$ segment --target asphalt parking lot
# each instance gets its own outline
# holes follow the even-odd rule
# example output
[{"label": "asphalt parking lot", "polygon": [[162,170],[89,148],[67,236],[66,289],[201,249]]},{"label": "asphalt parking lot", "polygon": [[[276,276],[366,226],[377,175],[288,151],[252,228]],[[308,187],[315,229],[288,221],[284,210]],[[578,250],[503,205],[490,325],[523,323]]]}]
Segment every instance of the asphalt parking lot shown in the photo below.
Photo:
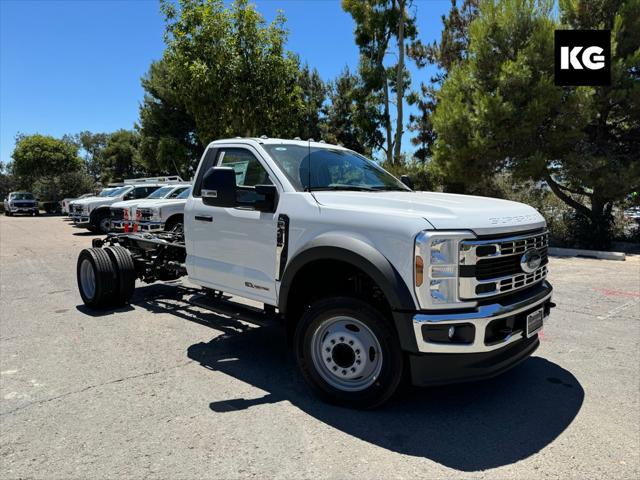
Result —
[{"label": "asphalt parking lot", "polygon": [[310,394],[298,374],[279,326],[248,310],[229,310],[226,315],[203,308],[198,290],[186,284],[140,286],[130,307],[98,315],[85,309],[77,292],[75,273],[77,253],[91,244],[92,235],[72,227],[63,217],[0,217],[0,478],[103,478],[108,477],[201,478],[638,478],[640,471],[640,257],[630,257],[624,262],[571,258],[552,258],[549,272],[557,305],[543,333],[541,346],[532,358],[499,378],[478,383],[427,389],[406,389],[382,409],[368,412],[353,411],[325,405]]}]

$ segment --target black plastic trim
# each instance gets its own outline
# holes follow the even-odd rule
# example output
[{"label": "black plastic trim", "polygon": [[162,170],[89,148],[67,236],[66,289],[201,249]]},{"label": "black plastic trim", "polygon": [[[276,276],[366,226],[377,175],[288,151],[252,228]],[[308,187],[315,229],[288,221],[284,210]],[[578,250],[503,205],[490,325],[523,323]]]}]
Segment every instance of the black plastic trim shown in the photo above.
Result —
[{"label": "black plastic trim", "polygon": [[503,348],[488,352],[453,354],[446,353],[408,354],[412,384],[418,386],[429,386],[480,380],[497,376],[514,367],[528,358],[539,346],[539,336],[535,335],[528,339],[522,339]]}]

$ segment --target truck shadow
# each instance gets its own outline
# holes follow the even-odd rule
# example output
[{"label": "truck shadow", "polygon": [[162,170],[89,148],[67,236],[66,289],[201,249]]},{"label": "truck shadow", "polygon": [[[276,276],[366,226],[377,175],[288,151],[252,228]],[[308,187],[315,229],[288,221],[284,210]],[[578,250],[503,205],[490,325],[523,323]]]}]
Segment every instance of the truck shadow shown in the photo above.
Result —
[{"label": "truck shadow", "polygon": [[312,395],[300,377],[286,341],[284,330],[277,322],[264,321],[264,315],[251,309],[225,308],[204,311],[191,300],[182,299],[181,294],[199,292],[153,285],[139,289],[133,303],[137,306],[159,313],[171,313],[222,332],[209,341],[191,345],[187,350],[187,356],[209,370],[222,372],[267,392],[263,397],[251,399],[232,398],[210,402],[209,408],[218,413],[247,409],[257,405],[287,401],[324,423],[369,443],[398,453],[427,458],[449,467],[464,471],[473,472],[510,464],[529,457],[547,446],[569,426],[579,411],[584,399],[584,391],[577,379],[568,371],[553,362],[534,356],[518,367],[494,379],[480,382],[425,389],[407,388],[382,408],[374,411],[354,411],[324,404]]}]

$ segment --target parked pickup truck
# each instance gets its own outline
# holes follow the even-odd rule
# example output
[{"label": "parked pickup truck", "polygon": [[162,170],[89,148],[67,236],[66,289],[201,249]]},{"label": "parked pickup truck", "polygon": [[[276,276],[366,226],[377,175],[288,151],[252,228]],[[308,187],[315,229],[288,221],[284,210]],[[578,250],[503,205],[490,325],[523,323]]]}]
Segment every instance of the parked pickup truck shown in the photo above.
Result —
[{"label": "parked pickup truck", "polygon": [[133,213],[138,230],[143,232],[172,231],[178,229],[182,230],[184,222],[184,209],[192,188],[188,188],[174,198],[170,198],[145,202],[137,205],[134,209]]},{"label": "parked pickup truck", "polygon": [[189,189],[190,184],[173,184],[162,186],[143,199],[139,199],[127,200],[115,203],[110,206],[110,231],[123,231],[133,227],[135,223],[135,209],[140,206],[153,205],[155,201],[166,199],[175,199],[181,194]]},{"label": "parked pickup truck", "polygon": [[193,188],[184,208],[184,232],[112,234],[79,253],[76,276],[82,301],[91,308],[107,308],[129,302],[137,278],[145,282],[175,279],[187,273],[189,280],[210,292],[222,292],[264,303],[266,311],[276,311],[282,319],[303,376],[320,397],[331,402],[364,409],[380,405],[392,396],[405,372],[415,385],[435,385],[496,376],[529,357],[539,345],[538,335],[551,308],[552,287],[547,281],[547,233],[544,219],[535,209],[523,204],[498,199],[431,192],[415,192],[373,162],[348,149],[319,142],[258,138],[219,140],[208,145],[198,168]]},{"label": "parked pickup truck", "polygon": [[4,200],[4,212],[7,217],[17,213],[25,213],[33,215],[38,215],[39,213],[38,201],[32,193],[28,192],[11,192]]},{"label": "parked pickup truck", "polygon": [[169,183],[185,183],[180,177],[174,176],[169,177],[159,177],[132,179],[126,180],[123,186],[114,188],[103,196],[85,198],[71,203],[71,216],[75,225],[79,227],[87,228],[91,231],[103,233],[109,232],[111,223],[110,212],[110,205],[124,200],[143,199],[159,188]]},{"label": "parked pickup truck", "polygon": [[87,193],[75,198],[64,198],[64,199],[60,201],[60,207],[61,213],[65,215],[69,215],[70,213],[70,204],[74,201],[80,200],[86,198],[95,196],[95,194],[93,193]]}]

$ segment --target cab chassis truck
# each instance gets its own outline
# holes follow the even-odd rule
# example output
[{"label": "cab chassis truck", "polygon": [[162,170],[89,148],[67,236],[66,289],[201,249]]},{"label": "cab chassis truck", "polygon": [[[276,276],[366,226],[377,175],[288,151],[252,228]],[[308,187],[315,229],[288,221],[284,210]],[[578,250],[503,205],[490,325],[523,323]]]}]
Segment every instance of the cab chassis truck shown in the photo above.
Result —
[{"label": "cab chassis truck", "polygon": [[137,279],[148,283],[173,280],[188,274],[190,281],[210,291],[223,292],[264,303],[266,312],[279,312],[303,377],[322,400],[355,408],[375,408],[390,398],[404,377],[419,386],[478,380],[498,375],[527,359],[539,345],[538,335],[552,307],[552,287],[547,281],[547,226],[538,212],[527,205],[496,199],[431,192],[415,192],[373,162],[343,147],[310,141],[253,138],[212,141],[202,157],[184,213],[184,228],[168,232],[110,234],[79,254],[76,274],[81,298],[89,308],[110,308],[130,302]]}]

